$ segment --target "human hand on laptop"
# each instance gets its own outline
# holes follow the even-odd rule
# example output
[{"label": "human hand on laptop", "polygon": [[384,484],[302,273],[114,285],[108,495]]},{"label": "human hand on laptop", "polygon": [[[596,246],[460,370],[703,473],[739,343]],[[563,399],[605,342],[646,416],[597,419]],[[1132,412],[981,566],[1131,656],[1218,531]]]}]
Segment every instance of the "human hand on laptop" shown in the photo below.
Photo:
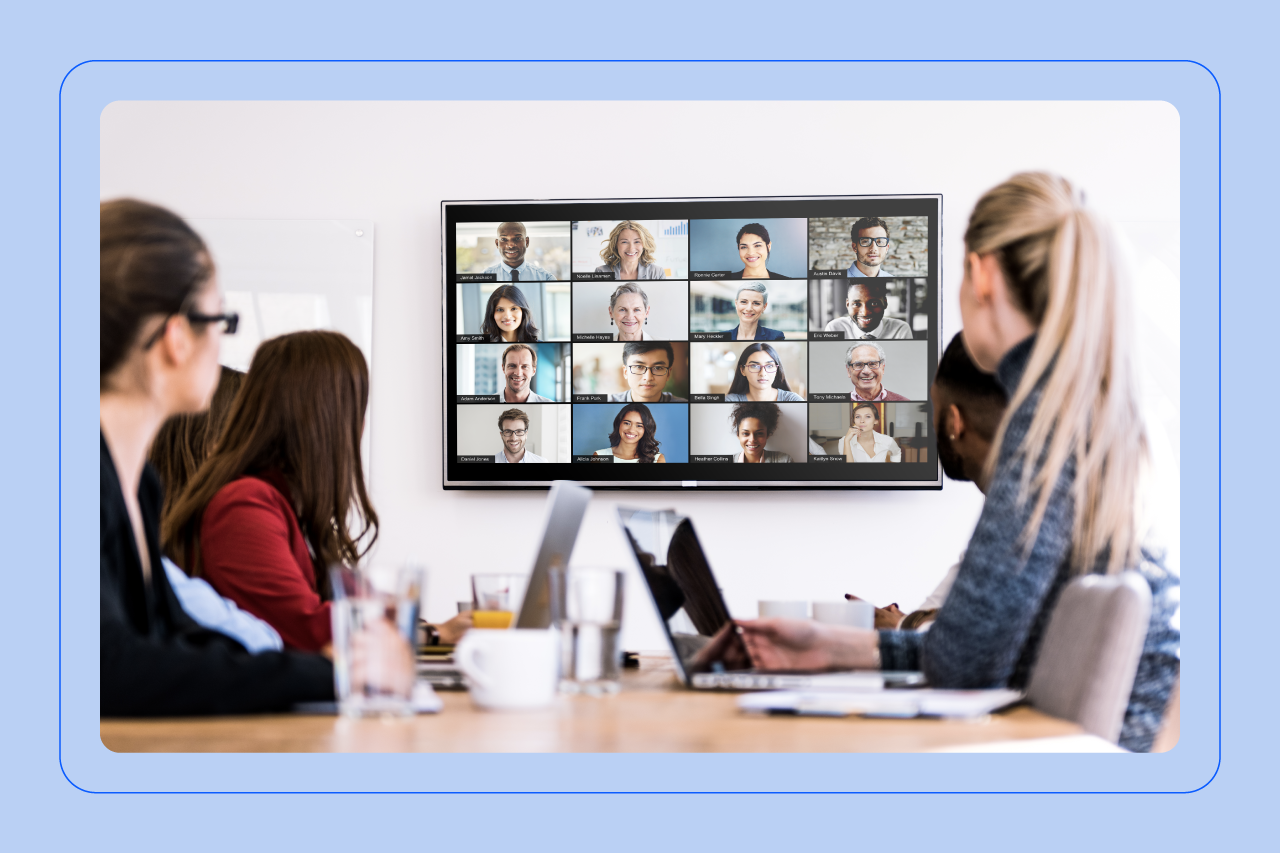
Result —
[{"label": "human hand on laptop", "polygon": [[874,631],[818,623],[808,620],[771,618],[737,621],[745,646],[756,667],[763,670],[782,671],[819,671],[833,669],[874,669],[879,667],[878,634]]}]

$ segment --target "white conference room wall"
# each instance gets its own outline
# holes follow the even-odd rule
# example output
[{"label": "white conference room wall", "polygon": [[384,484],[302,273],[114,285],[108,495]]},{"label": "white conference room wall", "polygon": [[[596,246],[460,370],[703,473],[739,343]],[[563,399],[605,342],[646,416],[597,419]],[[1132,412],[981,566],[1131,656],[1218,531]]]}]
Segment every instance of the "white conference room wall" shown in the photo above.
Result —
[{"label": "white conference room wall", "polygon": [[[722,136],[693,134],[637,184],[634,173],[582,167],[577,151],[612,144],[610,128],[573,121],[577,115],[634,111],[638,105],[517,102],[501,107],[517,123],[556,116],[575,127],[573,146],[558,135],[522,136],[522,154],[536,169],[496,169],[509,155],[510,137],[495,133],[441,133],[440,128],[488,126],[496,102],[207,102],[112,103],[102,114],[101,192],[104,198],[132,196],[163,204],[190,218],[277,219],[368,219],[376,223],[370,486],[382,525],[375,562],[423,561],[432,569],[427,616],[443,619],[467,593],[470,572],[525,569],[532,561],[543,514],[542,492],[446,492],[441,488],[442,348],[440,200],[941,193],[944,197],[941,269],[943,342],[960,329],[957,296],[963,257],[961,239],[969,211],[981,193],[1018,170],[1044,167],[1069,176],[1087,190],[1090,202],[1116,220],[1137,251],[1142,342],[1154,372],[1149,407],[1157,413],[1172,463],[1159,470],[1173,478],[1160,492],[1165,520],[1176,532],[1178,423],[1178,115],[1170,105],[1156,102],[876,102],[873,110],[879,125],[945,127],[948,132],[898,135],[888,158],[881,139],[860,132],[868,104],[784,102],[762,105],[772,120],[754,130],[752,146],[726,145]],[[759,599],[838,599],[845,591],[909,609],[925,598],[964,546],[982,505],[973,485],[948,482],[942,491],[603,492],[589,511],[574,561],[630,567],[612,506],[676,507],[691,514],[734,615],[753,616]],[[638,106],[674,125],[729,126],[740,118],[740,103],[673,101]],[[634,571],[628,585],[623,644],[632,649],[661,648],[661,629]],[[821,113],[839,144],[830,157],[815,156],[812,140],[790,132]],[[755,169],[759,150],[772,151],[772,169]]]}]

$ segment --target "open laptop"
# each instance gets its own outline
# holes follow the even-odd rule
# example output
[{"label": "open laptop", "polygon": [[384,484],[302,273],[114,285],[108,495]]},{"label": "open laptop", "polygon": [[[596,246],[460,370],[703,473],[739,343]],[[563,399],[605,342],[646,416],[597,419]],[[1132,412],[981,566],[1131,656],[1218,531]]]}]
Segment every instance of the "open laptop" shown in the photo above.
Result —
[{"label": "open laptop", "polygon": [[671,510],[654,511],[618,508],[618,517],[659,614],[678,671],[688,687],[698,689],[758,690],[769,689],[799,690],[806,689],[854,690],[923,685],[924,679],[920,672],[857,671],[826,673],[765,672],[755,668],[740,636],[732,630],[728,639],[732,649],[713,657],[706,654],[710,639],[732,622],[717,582],[694,531],[691,520]]},{"label": "open laptop", "polygon": [[[551,624],[549,572],[554,566],[567,566],[592,494],[590,489],[569,481],[555,481],[548,495],[541,543],[530,574],[520,608],[512,624],[514,628],[548,628]],[[438,687],[463,686],[462,676],[451,661],[418,660],[418,676]]]}]

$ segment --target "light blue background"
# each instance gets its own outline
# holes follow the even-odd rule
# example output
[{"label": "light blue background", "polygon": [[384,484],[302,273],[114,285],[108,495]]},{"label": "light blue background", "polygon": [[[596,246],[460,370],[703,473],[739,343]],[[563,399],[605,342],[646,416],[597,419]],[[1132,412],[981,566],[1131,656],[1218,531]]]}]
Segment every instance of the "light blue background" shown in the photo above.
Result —
[{"label": "light blue background", "polygon": [[[608,446],[608,438],[613,428],[613,420],[627,404],[610,403],[606,404],[574,404],[573,419],[572,454],[577,455],[587,455]],[[688,462],[688,440],[689,410],[688,404],[670,403],[647,405],[657,425],[655,435],[660,444],[660,451],[669,463]]]},{"label": "light blue background", "polygon": [[804,279],[807,274],[807,219],[710,219],[690,220],[690,271],[739,271],[745,268],[737,249],[737,234],[739,229],[748,224],[761,224],[768,231],[770,244],[767,268],[772,272],[794,279]]},{"label": "light blue background", "polygon": [[[1216,684],[1218,524],[1222,523],[1223,587],[1232,616],[1223,623],[1222,771],[1206,789],[1191,795],[1079,796],[452,796],[92,796],[73,789],[59,763],[58,661],[80,662],[81,702],[66,703],[64,757],[72,781],[152,790],[193,777],[214,788],[231,779],[265,789],[408,783],[420,789],[464,789],[477,778],[507,789],[554,786],[590,791],[659,784],[686,789],[938,790],[957,780],[980,789],[1010,790],[1051,780],[1069,789],[1101,781],[1116,790],[1138,783],[1184,790],[1206,782],[1215,770],[1218,697],[1210,690],[1183,696],[1183,746],[1169,756],[552,756],[463,758],[426,756],[109,756],[96,743],[96,580],[91,571],[96,506],[91,368],[96,360],[96,113],[121,98],[608,98],[633,96],[618,81],[643,79],[639,98],[839,98],[1167,99],[1182,119],[1182,207],[1187,233],[1203,235],[1222,204],[1233,222],[1270,223],[1276,203],[1274,5],[1185,3],[917,3],[909,25],[855,40],[846,3],[691,5],[637,17],[629,7],[582,14],[580,4],[491,3],[485,7],[317,2],[274,6],[231,0],[215,10],[162,3],[24,5],[7,8],[4,208],[6,363],[4,517],[9,524],[6,590],[11,605],[0,624],[8,663],[0,717],[6,737],[3,788],[8,840],[17,849],[324,849],[378,837],[379,844],[475,848],[478,831],[523,835],[534,850],[589,838],[624,850],[704,844],[730,850],[829,845],[927,843],[963,849],[1026,844],[1041,849],[1192,849],[1269,843],[1274,803],[1274,621],[1250,606],[1279,599],[1273,537],[1277,464],[1265,439],[1246,453],[1227,448],[1218,509],[1214,424],[1198,424],[1200,443],[1188,434],[1183,470],[1184,650],[1202,683]],[[728,59],[1171,59],[1158,64],[883,63],[841,66],[756,64],[658,66],[506,65],[93,65],[75,71],[66,91],[63,327],[58,326],[59,83],[72,65],[90,59],[426,58],[599,56]],[[1230,335],[1220,345],[1222,371],[1210,356],[1183,363],[1183,391],[1251,401],[1262,423],[1276,423],[1275,395],[1258,395],[1255,373],[1275,359],[1267,336]],[[1254,285],[1258,250],[1270,256],[1270,229],[1262,226],[1256,240],[1233,228],[1221,252],[1227,302],[1264,317],[1277,314],[1277,289]],[[1218,277],[1202,241],[1184,244],[1183,258],[1199,258],[1197,276],[1184,275],[1188,343],[1213,353],[1218,305],[1201,297]],[[935,133],[941,145],[981,144],[930,126],[924,109],[920,132]],[[1224,139],[1218,140],[1218,83],[1190,58],[1206,64],[1223,84]],[[60,612],[56,544],[63,546],[62,593],[82,592]],[[601,33],[627,34],[617,50],[601,50]],[[499,38],[505,20],[521,37]],[[59,540],[59,484],[65,525]]]}]

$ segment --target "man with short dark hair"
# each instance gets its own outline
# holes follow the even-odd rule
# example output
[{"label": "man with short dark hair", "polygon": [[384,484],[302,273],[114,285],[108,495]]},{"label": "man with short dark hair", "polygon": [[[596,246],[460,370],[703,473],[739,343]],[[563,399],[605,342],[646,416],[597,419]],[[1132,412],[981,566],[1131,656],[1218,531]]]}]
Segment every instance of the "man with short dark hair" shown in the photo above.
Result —
[{"label": "man with short dark hair", "polygon": [[501,413],[498,418],[499,431],[503,442],[503,450],[497,453],[495,459],[495,463],[547,463],[546,459],[527,450],[525,445],[530,423],[527,413],[517,408],[511,408]]},{"label": "man with short dark hair", "polygon": [[877,279],[851,283],[848,288],[846,302],[847,316],[836,317],[825,326],[824,331],[841,331],[846,339],[874,340],[897,339],[913,339],[913,334],[909,325],[902,320],[884,316],[888,303],[886,285]]},{"label": "man with short dark hair", "polygon": [[630,386],[628,391],[609,395],[608,400],[612,402],[667,403],[684,403],[688,401],[664,390],[675,361],[674,349],[670,343],[662,342],[637,341],[626,343],[623,348],[624,377]]},{"label": "man with short dark hair", "polygon": [[885,220],[875,217],[863,217],[855,222],[851,229],[851,246],[855,252],[855,263],[847,270],[849,278],[876,277],[895,277],[896,273],[883,268],[883,260],[887,257],[890,242],[888,227]]},{"label": "man with short dark hair", "polygon": [[522,222],[504,222],[499,224],[495,241],[499,262],[484,269],[483,274],[497,274],[497,281],[543,281],[554,280],[554,276],[542,267],[529,263],[525,257],[531,241]]},{"label": "man with short dark hair", "polygon": [[496,395],[497,402],[514,403],[550,403],[555,401],[532,392],[532,381],[537,371],[537,353],[532,346],[517,343],[509,346],[504,350],[502,358],[502,369],[505,381],[503,389]]}]

